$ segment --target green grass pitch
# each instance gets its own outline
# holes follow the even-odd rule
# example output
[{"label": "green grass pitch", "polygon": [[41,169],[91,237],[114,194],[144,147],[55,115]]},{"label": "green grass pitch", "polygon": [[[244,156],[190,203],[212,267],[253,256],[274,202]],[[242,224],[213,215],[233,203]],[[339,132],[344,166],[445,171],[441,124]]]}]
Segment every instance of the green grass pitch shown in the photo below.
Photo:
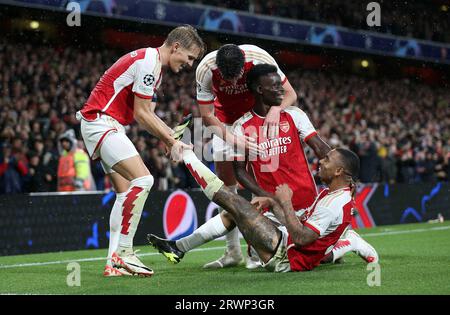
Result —
[{"label": "green grass pitch", "polygon": [[[241,266],[214,271],[202,269],[202,265],[220,256],[224,249],[224,241],[214,241],[186,255],[182,262],[176,265],[171,264],[161,255],[149,246],[139,247],[142,260],[154,269],[155,275],[150,278],[127,277],[113,278],[104,278],[102,274],[105,263],[106,249],[0,257],[0,294],[86,294],[205,295],[211,294],[218,295],[252,295],[365,294],[428,294],[426,295],[450,294],[450,221],[438,224],[412,224],[380,227],[368,230],[359,230],[360,234],[376,248],[380,257],[380,286],[369,286],[366,281],[370,273],[365,262],[353,253],[346,254],[344,264],[324,265],[310,272],[279,274],[267,272],[261,269],[250,271]],[[67,266],[70,261],[76,261],[80,264],[81,276],[81,286],[68,286],[66,280],[69,273]]]}]

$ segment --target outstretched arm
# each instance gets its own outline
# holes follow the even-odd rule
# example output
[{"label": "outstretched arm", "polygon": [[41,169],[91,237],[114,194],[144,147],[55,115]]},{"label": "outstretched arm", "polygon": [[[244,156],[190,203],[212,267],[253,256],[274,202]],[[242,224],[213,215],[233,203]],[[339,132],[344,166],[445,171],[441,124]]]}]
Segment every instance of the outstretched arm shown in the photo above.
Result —
[{"label": "outstretched arm", "polygon": [[151,104],[149,100],[145,99],[135,96],[134,103],[134,117],[137,122],[144,128],[149,132],[161,140],[168,148],[171,154],[173,159],[179,160],[183,150],[186,149],[190,149],[192,146],[183,143],[174,139],[170,133],[170,129],[165,123],[161,121],[151,109]]},{"label": "outstretched arm", "polygon": [[[155,114],[155,116],[161,127],[165,130],[171,135],[175,134],[174,133],[174,132],[160,117]],[[155,101],[154,103],[153,101],[150,106],[150,111],[154,113],[156,105]]]}]

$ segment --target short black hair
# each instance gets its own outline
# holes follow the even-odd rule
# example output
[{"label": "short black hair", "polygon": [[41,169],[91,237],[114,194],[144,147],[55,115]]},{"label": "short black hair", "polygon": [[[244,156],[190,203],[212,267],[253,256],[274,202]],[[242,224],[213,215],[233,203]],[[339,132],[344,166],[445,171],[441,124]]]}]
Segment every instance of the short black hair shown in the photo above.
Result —
[{"label": "short black hair", "polygon": [[342,158],[341,160],[343,164],[345,171],[349,173],[348,175],[352,177],[352,180],[356,182],[359,176],[360,168],[360,160],[357,154],[350,150],[342,148],[337,148],[336,151],[340,154]]},{"label": "short black hair", "polygon": [[241,49],[237,45],[233,44],[226,44],[221,47],[218,51],[216,57],[216,62],[217,66],[223,77],[223,78],[227,80],[235,78],[239,75],[241,71],[244,66],[245,59],[244,54]]},{"label": "short black hair", "polygon": [[278,68],[273,65],[269,64],[260,64],[256,65],[248,72],[246,81],[248,89],[255,94],[256,90],[256,86],[258,85],[260,77],[273,73],[277,73],[277,69]]}]

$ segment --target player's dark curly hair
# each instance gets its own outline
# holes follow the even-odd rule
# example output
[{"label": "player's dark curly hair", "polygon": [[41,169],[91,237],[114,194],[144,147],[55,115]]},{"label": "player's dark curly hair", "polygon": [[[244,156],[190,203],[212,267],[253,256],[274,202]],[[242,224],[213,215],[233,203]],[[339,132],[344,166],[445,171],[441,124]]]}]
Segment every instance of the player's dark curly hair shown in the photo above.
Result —
[{"label": "player's dark curly hair", "polygon": [[260,64],[256,65],[248,72],[246,80],[247,86],[250,91],[254,93],[259,82],[260,77],[273,73],[277,73],[277,69],[274,65],[268,64]]},{"label": "player's dark curly hair", "polygon": [[341,155],[342,159],[341,159],[345,173],[348,177],[349,181],[349,185],[352,191],[352,196],[354,196],[356,188],[356,184],[358,180],[360,169],[360,160],[357,154],[350,150],[342,148],[337,148],[336,151]]},{"label": "player's dark curly hair", "polygon": [[237,77],[241,72],[244,65],[245,58],[244,54],[238,46],[234,44],[226,44],[221,47],[218,51],[216,57],[216,64],[224,79],[229,80]]}]

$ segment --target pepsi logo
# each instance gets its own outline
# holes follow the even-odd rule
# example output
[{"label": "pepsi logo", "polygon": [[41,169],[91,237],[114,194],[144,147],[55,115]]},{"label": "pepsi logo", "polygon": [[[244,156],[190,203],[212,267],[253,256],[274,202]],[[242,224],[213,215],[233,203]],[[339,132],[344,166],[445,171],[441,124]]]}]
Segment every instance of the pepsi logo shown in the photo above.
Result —
[{"label": "pepsi logo", "polygon": [[173,240],[177,240],[188,235],[192,234],[197,227],[197,214],[195,205],[188,194],[181,190],[177,190],[170,195],[167,200],[164,207],[163,222],[164,232],[167,239]]}]

